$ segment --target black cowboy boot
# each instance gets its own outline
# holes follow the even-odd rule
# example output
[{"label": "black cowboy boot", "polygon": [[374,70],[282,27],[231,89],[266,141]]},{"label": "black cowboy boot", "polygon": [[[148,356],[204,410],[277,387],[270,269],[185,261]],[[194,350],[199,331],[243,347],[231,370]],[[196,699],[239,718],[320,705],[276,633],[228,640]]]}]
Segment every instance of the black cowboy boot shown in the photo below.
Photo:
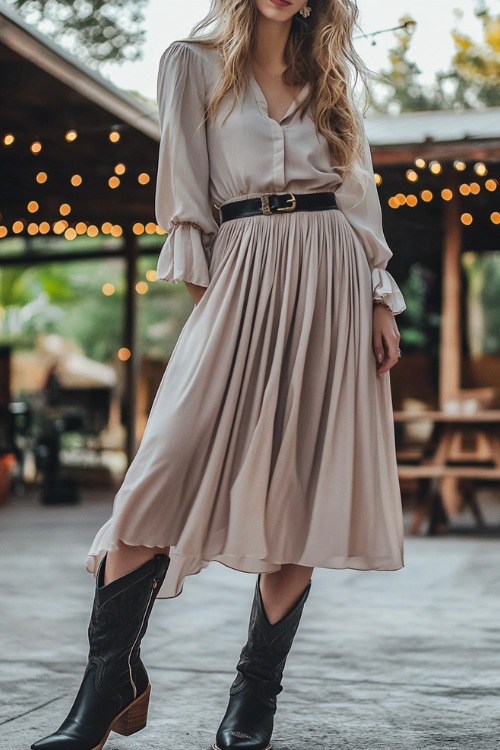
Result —
[{"label": "black cowboy boot", "polygon": [[238,674],[231,688],[228,708],[216,735],[216,742],[212,745],[213,750],[270,750],[274,719],[277,706],[276,696],[282,691],[281,682],[284,666],[300,621],[304,605],[310,590],[310,582],[297,603],[282,620],[273,625],[269,623],[264,608],[260,592],[259,577],[256,588],[250,619],[248,640],[241,653],[239,662],[237,666]]},{"label": "black cowboy boot", "polygon": [[133,734],[146,726],[150,689],[148,676],[140,657],[140,642],[146,631],[149,616],[160,587],[165,577],[170,560],[166,555],[158,555],[138,568],[104,586],[104,568],[106,557],[101,562],[97,575],[94,603],[88,631],[90,648],[88,662],[81,685],[68,717],[54,734],[33,744],[31,750],[101,750],[111,730],[123,735]]}]

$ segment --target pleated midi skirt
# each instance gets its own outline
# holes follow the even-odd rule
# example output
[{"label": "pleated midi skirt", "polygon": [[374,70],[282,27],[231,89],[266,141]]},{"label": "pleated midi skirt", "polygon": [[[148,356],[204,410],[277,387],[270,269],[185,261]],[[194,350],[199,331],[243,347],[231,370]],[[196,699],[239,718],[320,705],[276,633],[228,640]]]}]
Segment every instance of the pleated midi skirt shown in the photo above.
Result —
[{"label": "pleated midi skirt", "polygon": [[222,223],[211,250],[209,287],[183,327],[158,391],[141,445],[115,498],[112,516],[96,534],[88,555],[87,569],[94,574],[103,555],[121,542],[131,545],[171,547],[171,565],[159,595],[162,599],[180,594],[185,577],[199,572],[209,561],[218,561],[234,569],[253,573],[277,571],[284,563],[339,569],[396,570],[403,566],[403,536],[401,502],[396,463],[389,373],[377,377],[372,344],[372,306],[371,273],[365,253],[349,223],[338,209],[250,217]]}]

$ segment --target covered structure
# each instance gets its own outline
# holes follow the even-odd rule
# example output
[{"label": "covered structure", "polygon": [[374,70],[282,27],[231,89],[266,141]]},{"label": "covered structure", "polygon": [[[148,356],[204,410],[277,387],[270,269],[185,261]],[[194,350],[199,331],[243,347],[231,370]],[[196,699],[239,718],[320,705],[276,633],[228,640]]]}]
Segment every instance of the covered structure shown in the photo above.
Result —
[{"label": "covered structure", "polygon": [[142,253],[157,255],[162,242],[154,217],[154,192],[159,134],[158,116],[155,110],[119,89],[26,23],[7,5],[0,3],[0,96],[2,104],[0,143],[0,266],[6,266],[112,258],[125,259],[127,287],[122,347],[130,354],[125,363],[127,398],[125,402],[128,458],[135,452],[135,403],[137,367],[135,340],[136,318],[135,290],[137,257]]},{"label": "covered structure", "polygon": [[482,251],[500,250],[500,107],[482,110],[425,112],[404,114],[396,117],[379,116],[367,118],[367,128],[373,154],[387,237],[396,252],[392,267],[398,280],[413,262],[423,262],[436,269],[441,281],[441,301],[437,300],[436,312],[441,315],[441,341],[439,359],[439,407],[456,396],[462,388],[462,253],[466,250]]}]

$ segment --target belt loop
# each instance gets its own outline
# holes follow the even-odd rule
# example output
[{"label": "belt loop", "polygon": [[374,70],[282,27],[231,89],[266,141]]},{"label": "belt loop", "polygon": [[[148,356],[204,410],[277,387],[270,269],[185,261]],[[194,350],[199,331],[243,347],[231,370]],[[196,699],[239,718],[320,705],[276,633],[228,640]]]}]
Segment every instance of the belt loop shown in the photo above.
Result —
[{"label": "belt loop", "polygon": [[261,199],[262,211],[263,215],[269,216],[273,214],[272,213],[270,207],[269,198],[270,194],[268,193],[265,193],[261,194]]}]

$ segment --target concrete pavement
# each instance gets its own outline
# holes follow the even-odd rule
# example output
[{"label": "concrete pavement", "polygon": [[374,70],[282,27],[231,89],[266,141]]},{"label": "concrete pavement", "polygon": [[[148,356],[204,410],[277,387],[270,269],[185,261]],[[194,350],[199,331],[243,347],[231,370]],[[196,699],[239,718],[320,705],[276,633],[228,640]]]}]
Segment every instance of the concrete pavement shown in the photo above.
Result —
[{"label": "concrete pavement", "polygon": [[[318,570],[286,672],[284,693],[280,696],[274,741],[274,750],[378,750],[497,750],[500,746],[500,540],[494,538],[456,537],[407,539],[405,570],[392,573]],[[94,533],[109,515],[112,498],[88,493],[80,507],[41,507],[33,497],[15,499],[0,512],[0,692],[0,749],[26,750],[32,742],[55,730],[68,711],[82,675],[87,653],[86,632],[93,593],[93,579],[84,569],[86,552]],[[198,576],[187,580],[183,594],[175,600],[157,601],[142,651],[153,685],[149,724],[145,730],[127,739],[112,733],[105,750],[208,750],[223,712],[240,649],[245,640],[248,616],[255,578],[213,564]]]}]

